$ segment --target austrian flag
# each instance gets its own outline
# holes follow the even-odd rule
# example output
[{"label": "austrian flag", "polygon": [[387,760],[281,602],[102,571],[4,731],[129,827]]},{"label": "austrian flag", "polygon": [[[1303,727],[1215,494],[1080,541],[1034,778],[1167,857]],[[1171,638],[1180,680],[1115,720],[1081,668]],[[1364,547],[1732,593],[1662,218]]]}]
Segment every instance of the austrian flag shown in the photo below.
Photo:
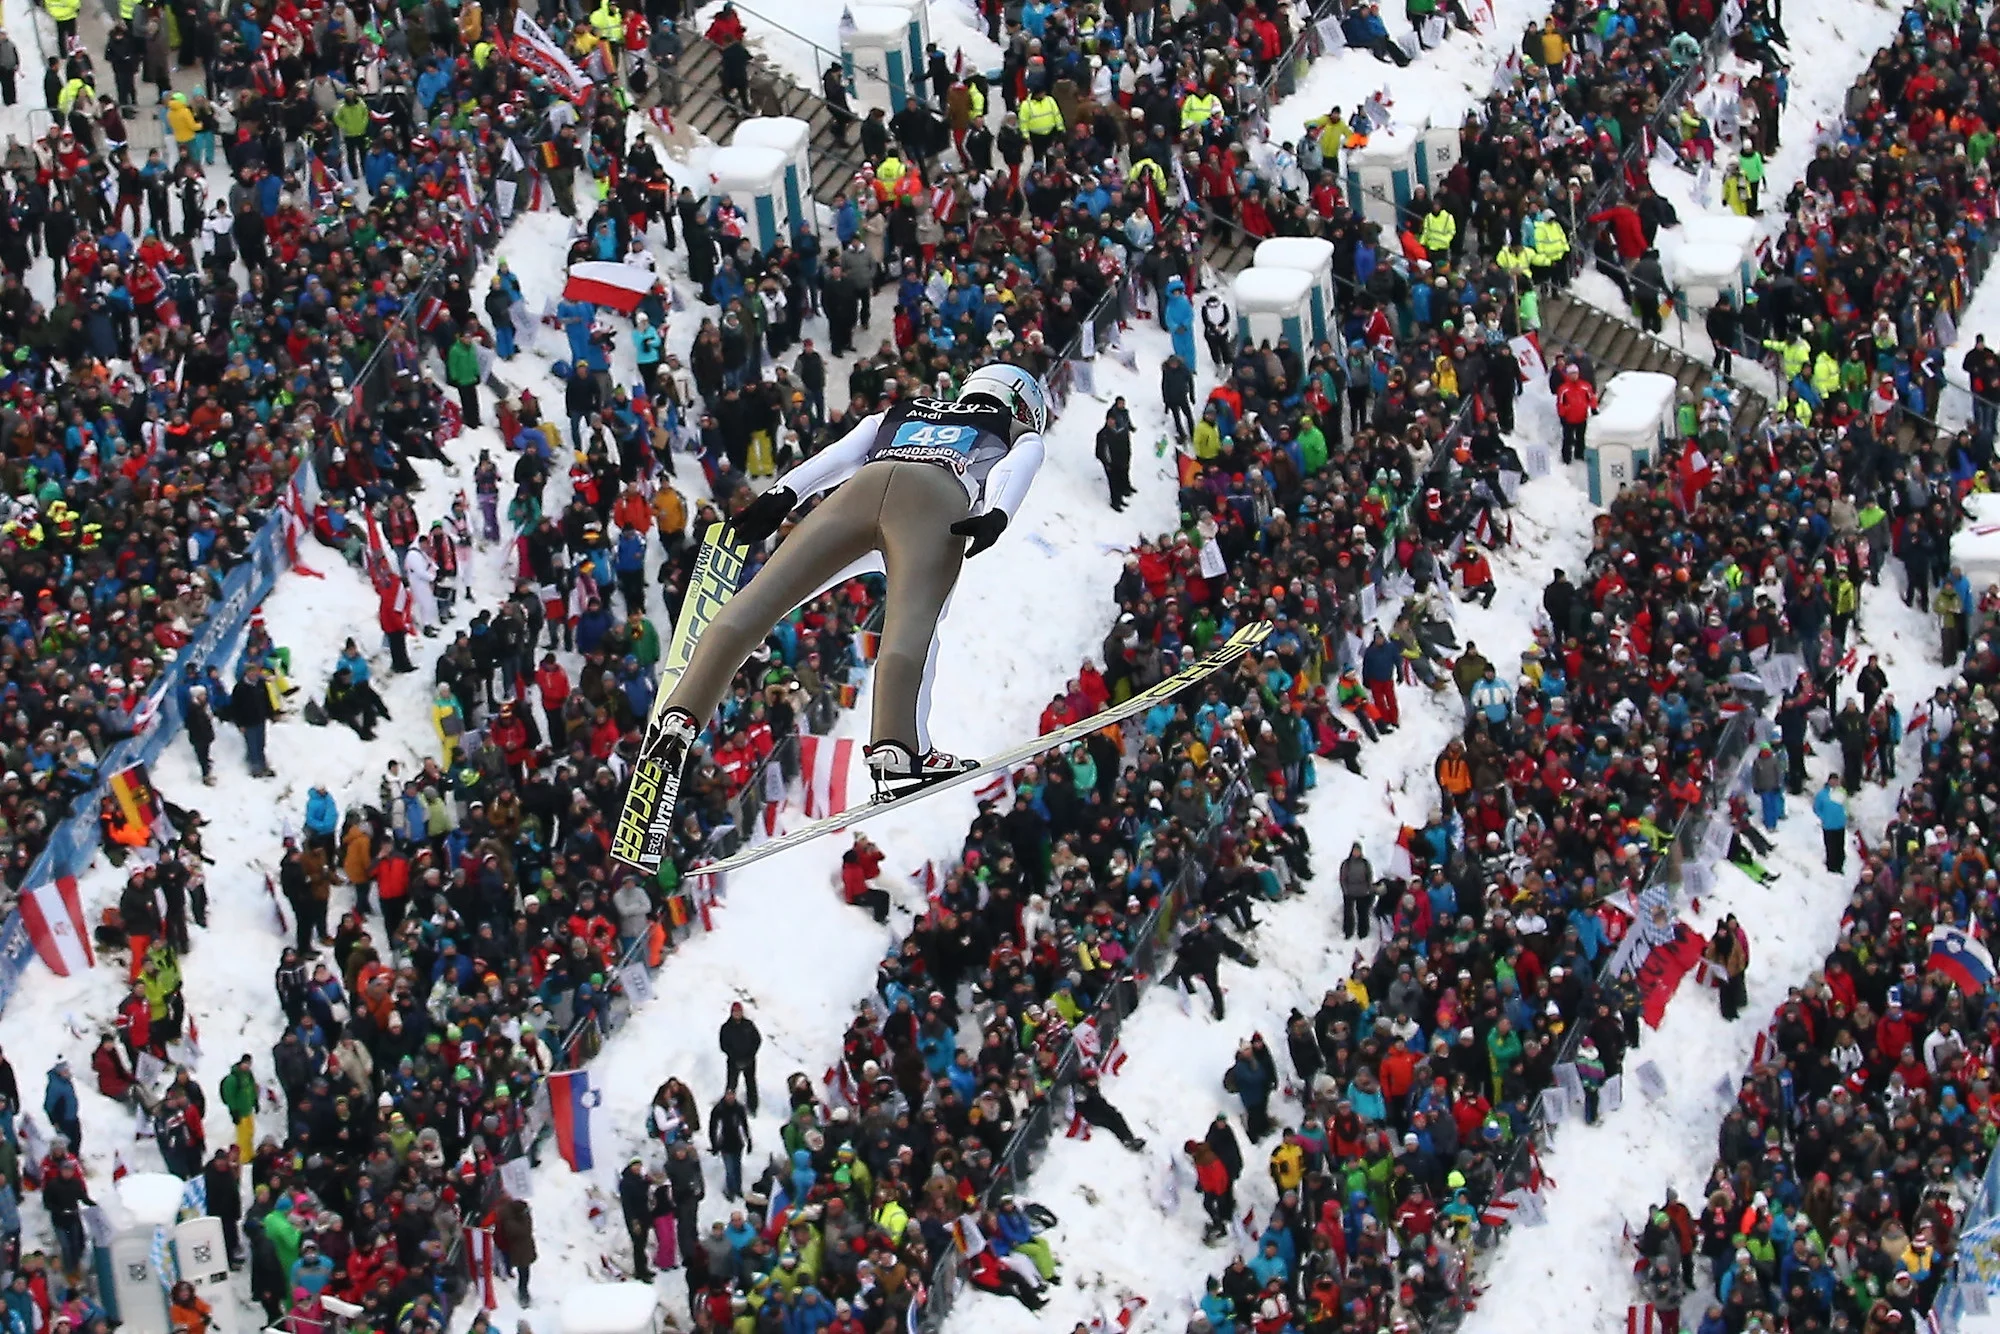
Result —
[{"label": "austrian flag", "polygon": [[23,924],[38,954],[47,966],[59,976],[67,977],[95,965],[75,877],[64,876],[55,881],[24,891],[18,905]]}]

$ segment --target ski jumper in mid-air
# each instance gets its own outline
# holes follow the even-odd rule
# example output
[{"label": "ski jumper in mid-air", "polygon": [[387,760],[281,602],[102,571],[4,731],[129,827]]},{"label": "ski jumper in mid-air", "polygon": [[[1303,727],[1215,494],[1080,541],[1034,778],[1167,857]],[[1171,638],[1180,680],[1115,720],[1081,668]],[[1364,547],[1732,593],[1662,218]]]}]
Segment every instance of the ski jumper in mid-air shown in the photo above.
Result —
[{"label": "ski jumper in mid-air", "polygon": [[658,721],[653,755],[664,767],[663,801],[675,799],[690,750],[723,698],[736,672],[780,620],[846,568],[879,552],[887,583],[885,615],[875,669],[872,733],[865,760],[881,791],[906,790],[977,766],[931,748],[923,716],[936,627],[965,560],[993,546],[1023,502],[1044,456],[1047,400],[1039,380],[1019,367],[997,363],[971,372],[954,402],[920,396],[863,419],[848,435],[794,468],[728,523],[738,540],[755,545],[770,537],[802,500],[833,488],[832,494],[801,521],[747,585],[730,598],[703,632]]}]

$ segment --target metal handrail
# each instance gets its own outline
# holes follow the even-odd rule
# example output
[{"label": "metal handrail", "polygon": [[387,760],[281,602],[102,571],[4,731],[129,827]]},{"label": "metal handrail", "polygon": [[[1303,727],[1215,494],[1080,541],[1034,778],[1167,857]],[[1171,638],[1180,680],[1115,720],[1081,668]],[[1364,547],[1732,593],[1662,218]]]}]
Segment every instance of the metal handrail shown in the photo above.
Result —
[{"label": "metal handrail", "polygon": [[[843,54],[837,51],[831,51],[805,35],[751,8],[737,0],[732,0],[732,7],[736,12],[756,19],[760,24],[777,30],[796,40],[804,43],[833,66],[845,68]],[[856,63],[854,68],[874,79],[887,83],[887,75],[875,66]],[[850,87],[850,92],[856,91]]]}]

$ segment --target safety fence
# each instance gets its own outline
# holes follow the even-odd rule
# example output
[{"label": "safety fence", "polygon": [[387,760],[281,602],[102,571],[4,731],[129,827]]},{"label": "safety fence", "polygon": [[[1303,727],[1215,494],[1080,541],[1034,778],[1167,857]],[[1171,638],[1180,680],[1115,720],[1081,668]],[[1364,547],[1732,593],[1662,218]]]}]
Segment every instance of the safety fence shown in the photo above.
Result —
[{"label": "safety fence", "polygon": [[[294,560],[287,513],[310,515],[320,496],[317,477],[302,448],[294,453],[295,471],[286,492],[251,539],[245,558],[224,576],[210,612],[133,715],[148,720],[136,735],[115,744],[99,760],[94,787],[77,797],[22,880],[24,890],[83,873],[96,853],[101,835],[99,813],[112,776],[134,764],[152,765],[181,732],[184,705],[178,685],[185,667],[192,666],[200,678],[211,664],[225,664],[236,650],[253,613]],[[0,924],[0,1012],[16,991],[35,951],[20,915],[9,902],[6,920]]]}]

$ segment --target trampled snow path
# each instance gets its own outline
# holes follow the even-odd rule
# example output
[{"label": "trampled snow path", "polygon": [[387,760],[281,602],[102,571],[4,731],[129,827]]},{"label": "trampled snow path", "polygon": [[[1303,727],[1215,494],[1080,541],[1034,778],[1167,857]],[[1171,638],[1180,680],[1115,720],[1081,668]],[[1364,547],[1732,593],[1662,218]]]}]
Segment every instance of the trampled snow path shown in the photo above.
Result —
[{"label": "trampled snow path", "polygon": [[[1635,1292],[1630,1272],[1637,1255],[1622,1241],[1624,1223],[1637,1235],[1647,1212],[1672,1185],[1685,1200],[1701,1190],[1715,1159],[1717,1130],[1749,1061],[1755,1038],[1789,991],[1820,967],[1834,942],[1859,864],[1851,846],[1845,874],[1826,873],[1820,831],[1808,802],[1829,766],[1825,748],[1809,762],[1808,798],[1791,798],[1766,865],[1781,877],[1764,888],[1730,865],[1720,868],[1715,894],[1681,919],[1706,936],[1725,912],[1734,912],[1749,935],[1748,1004],[1739,1022],[1723,1023],[1713,993],[1687,980],[1668,1008],[1662,1025],[1625,1061],[1628,1073],[1640,1060],[1656,1062],[1668,1088],[1656,1103],[1629,1092],[1622,1108],[1591,1127],[1567,1122],[1543,1164],[1558,1185],[1545,1196],[1549,1224],[1543,1229],[1511,1229],[1485,1266],[1487,1288],[1465,1325],[1466,1334],[1500,1334],[1559,1319],[1579,1328],[1618,1329]],[[1860,621],[1860,659],[1877,652],[1905,715],[1948,677],[1937,658],[1937,634],[1930,617],[1901,605],[1899,570],[1891,566],[1880,588],[1865,588]],[[1852,801],[1850,827],[1870,841],[1880,837],[1902,787],[1869,785]],[[1684,1317],[1691,1326],[1702,1316],[1692,1299]]]}]

